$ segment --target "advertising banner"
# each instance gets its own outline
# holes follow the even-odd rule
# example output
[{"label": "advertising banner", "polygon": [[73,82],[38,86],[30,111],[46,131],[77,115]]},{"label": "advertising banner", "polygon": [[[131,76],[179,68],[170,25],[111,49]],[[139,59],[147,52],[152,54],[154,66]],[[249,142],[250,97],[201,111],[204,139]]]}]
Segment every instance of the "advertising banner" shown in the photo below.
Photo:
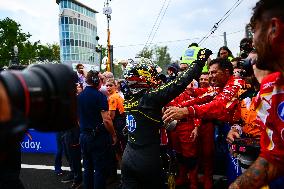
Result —
[{"label": "advertising banner", "polygon": [[27,134],[25,134],[25,136],[21,143],[20,142],[22,152],[37,153],[56,153],[57,148],[56,141],[56,133],[52,132],[40,132],[33,129],[29,129]]}]

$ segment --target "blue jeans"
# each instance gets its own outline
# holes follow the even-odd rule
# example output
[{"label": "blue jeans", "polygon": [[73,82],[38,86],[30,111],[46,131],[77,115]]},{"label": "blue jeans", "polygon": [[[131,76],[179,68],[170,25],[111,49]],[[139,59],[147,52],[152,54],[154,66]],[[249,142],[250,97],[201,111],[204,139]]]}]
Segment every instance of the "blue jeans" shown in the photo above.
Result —
[{"label": "blue jeans", "polygon": [[56,132],[56,137],[57,151],[55,157],[55,172],[58,173],[62,172],[61,165],[62,167],[62,161],[63,149],[62,138],[63,132],[58,132],[57,134]]},{"label": "blue jeans", "polygon": [[80,135],[79,127],[77,128],[73,128],[69,130],[65,131],[63,138],[64,150],[65,153],[68,158],[69,163],[71,170],[71,175],[74,176],[74,180],[72,180],[76,183],[80,183],[82,180],[82,174],[81,155],[81,151],[79,143],[79,133]]},{"label": "blue jeans", "polygon": [[90,132],[82,132],[80,135],[80,143],[82,152],[84,172],[83,177],[84,189],[91,189],[93,188],[98,189],[106,189],[106,180],[109,174],[111,158],[111,139],[109,135],[103,132],[95,136]]}]

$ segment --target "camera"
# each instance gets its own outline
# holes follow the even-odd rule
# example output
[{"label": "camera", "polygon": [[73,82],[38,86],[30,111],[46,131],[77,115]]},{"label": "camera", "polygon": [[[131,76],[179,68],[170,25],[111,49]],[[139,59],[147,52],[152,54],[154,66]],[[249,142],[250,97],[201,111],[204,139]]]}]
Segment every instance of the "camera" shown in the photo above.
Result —
[{"label": "camera", "polygon": [[240,57],[243,59],[247,58],[249,54],[253,49],[252,40],[251,38],[245,38],[241,40],[240,43]]},{"label": "camera", "polygon": [[248,58],[244,59],[242,59],[238,61],[237,66],[239,68],[243,70],[240,72],[240,76],[243,77],[248,77],[252,75],[253,75],[253,70],[252,66],[253,64],[252,59]]},{"label": "camera", "polygon": [[[61,64],[41,64],[31,66],[21,71],[17,70],[5,70],[0,73],[0,84],[2,85],[2,89],[0,88],[2,94],[6,94],[9,103],[5,104],[11,107],[3,107],[4,103],[0,101],[0,110],[11,109],[11,118],[5,122],[0,122],[0,131],[1,143],[4,142],[8,138],[22,132],[27,128],[33,128],[40,131],[59,131],[66,130],[75,126],[77,122],[76,115],[76,73],[69,66]],[[2,115],[6,112],[0,112]]]}]

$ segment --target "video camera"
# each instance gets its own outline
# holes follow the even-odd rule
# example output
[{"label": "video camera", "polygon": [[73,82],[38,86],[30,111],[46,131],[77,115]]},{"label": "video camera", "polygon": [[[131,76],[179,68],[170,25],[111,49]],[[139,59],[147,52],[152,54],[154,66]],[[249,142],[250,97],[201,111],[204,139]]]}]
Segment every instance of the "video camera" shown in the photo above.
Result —
[{"label": "video camera", "polygon": [[260,138],[238,138],[234,140],[231,147],[233,152],[235,152],[239,154],[250,154],[258,156],[258,155],[260,151]]},{"label": "video camera", "polygon": [[241,40],[240,43],[240,57],[243,59],[247,58],[249,54],[253,49],[252,40],[251,38],[245,38]]},{"label": "video camera", "polygon": [[[9,107],[3,107],[4,103],[0,100],[0,110],[11,110],[11,117],[8,121],[0,122],[0,133],[1,143],[5,141],[8,137],[10,137],[23,132],[26,128],[33,128],[40,131],[59,131],[66,130],[75,126],[77,122],[76,115],[76,73],[69,66],[61,64],[42,64],[40,65],[34,65],[21,71],[17,70],[5,70],[0,73],[0,83],[2,87],[0,90],[1,94],[6,94]],[[0,112],[2,114],[6,112]]]},{"label": "video camera", "polygon": [[252,67],[253,63],[251,58],[248,57],[249,55],[254,49],[253,50],[252,39],[250,38],[245,38],[240,41],[240,54],[241,60],[238,61],[237,66],[239,68],[243,69],[242,73],[241,71],[241,76],[243,77],[247,77],[253,75],[253,71]]}]

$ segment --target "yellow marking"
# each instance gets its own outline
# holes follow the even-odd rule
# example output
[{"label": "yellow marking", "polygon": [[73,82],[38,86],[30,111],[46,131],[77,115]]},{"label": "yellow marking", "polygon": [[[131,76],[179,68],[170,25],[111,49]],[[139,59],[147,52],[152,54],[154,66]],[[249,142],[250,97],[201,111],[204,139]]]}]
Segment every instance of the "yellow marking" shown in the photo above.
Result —
[{"label": "yellow marking", "polygon": [[135,107],[137,107],[139,103],[140,102],[136,101],[134,102],[130,103],[132,102],[126,103],[124,104],[124,108],[127,109]]},{"label": "yellow marking", "polygon": [[147,77],[151,77],[151,75],[148,71],[142,70],[137,70],[139,75]]},{"label": "yellow marking", "polygon": [[155,119],[148,116],[142,112],[138,110],[139,114],[140,113],[149,119],[156,122],[160,123],[160,121]]}]

